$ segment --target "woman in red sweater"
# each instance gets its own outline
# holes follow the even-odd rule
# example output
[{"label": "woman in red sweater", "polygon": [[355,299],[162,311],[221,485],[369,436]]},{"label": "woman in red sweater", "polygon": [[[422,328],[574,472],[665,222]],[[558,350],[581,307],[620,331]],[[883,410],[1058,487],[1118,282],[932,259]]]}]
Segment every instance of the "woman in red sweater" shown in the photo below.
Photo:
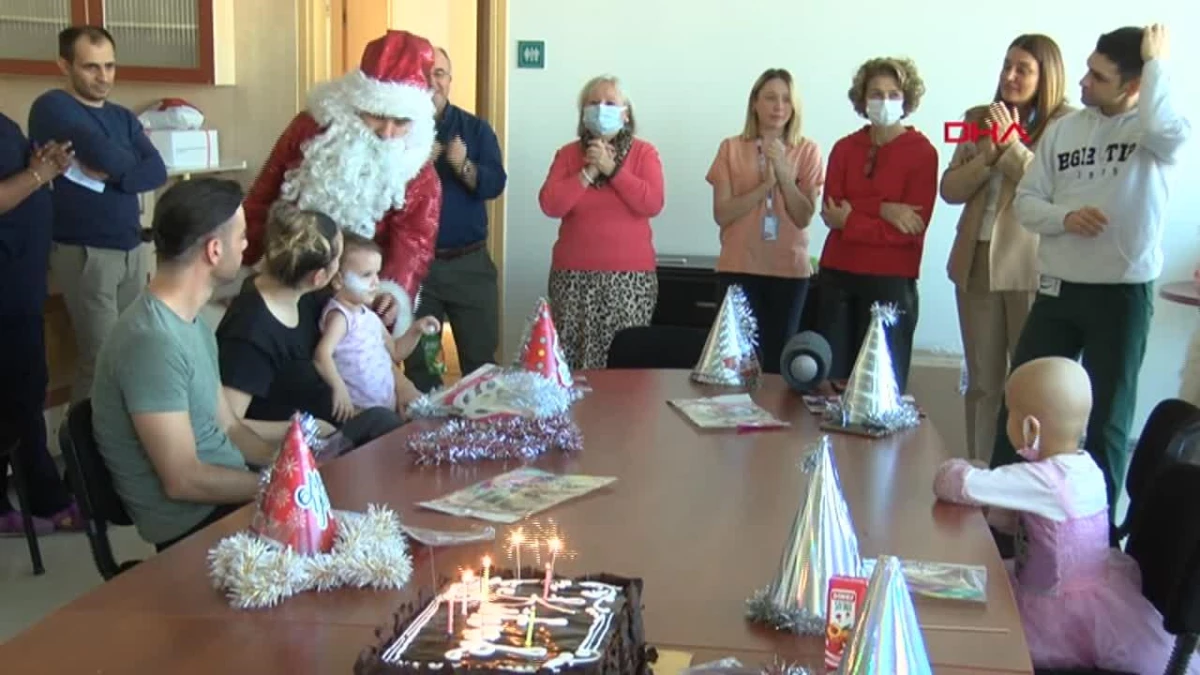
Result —
[{"label": "woman in red sweater", "polygon": [[938,159],[936,149],[924,135],[901,121],[916,110],[925,90],[914,63],[907,59],[875,58],[860,66],[848,94],[856,112],[871,123],[838,141],[832,149],[827,172],[822,218],[830,229],[820,261],[818,325],[834,351],[830,378],[841,379],[849,377],[869,324],[871,306],[877,302],[895,304],[900,313],[898,323],[886,331],[899,390],[905,392],[911,359],[912,340],[918,318],[918,280],[926,228],[931,219],[938,186]]},{"label": "woman in red sweater", "polygon": [[664,204],[664,177],[659,154],[651,144],[635,137],[635,122],[631,103],[621,92],[615,77],[596,77],[585,85],[579,99],[578,138],[558,149],[538,198],[544,214],[561,220],[549,275],[549,302],[564,354],[572,369],[604,368],[613,336],[622,329],[650,324],[659,292],[650,219],[660,213]]}]

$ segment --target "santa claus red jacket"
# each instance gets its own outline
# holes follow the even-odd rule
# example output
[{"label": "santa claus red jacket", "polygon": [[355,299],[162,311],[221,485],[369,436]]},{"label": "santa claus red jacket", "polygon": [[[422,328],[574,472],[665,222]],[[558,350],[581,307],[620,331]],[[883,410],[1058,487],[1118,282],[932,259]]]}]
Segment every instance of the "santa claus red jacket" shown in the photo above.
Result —
[{"label": "santa claus red jacket", "polygon": [[[277,200],[284,199],[328,215],[343,229],[377,240],[384,252],[381,278],[388,293],[401,289],[409,296],[399,300],[412,302],[433,258],[441,204],[441,184],[430,160],[435,136],[434,106],[427,78],[433,59],[432,48],[426,40],[402,31],[391,31],[384,37],[370,43],[364,52],[361,66],[344,77],[315,87],[308,98],[308,109],[296,115],[278,139],[244,202],[248,242],[243,263],[252,266],[263,256],[269,210]],[[399,138],[378,138],[360,116],[364,114],[386,119],[407,120],[407,131]]]}]

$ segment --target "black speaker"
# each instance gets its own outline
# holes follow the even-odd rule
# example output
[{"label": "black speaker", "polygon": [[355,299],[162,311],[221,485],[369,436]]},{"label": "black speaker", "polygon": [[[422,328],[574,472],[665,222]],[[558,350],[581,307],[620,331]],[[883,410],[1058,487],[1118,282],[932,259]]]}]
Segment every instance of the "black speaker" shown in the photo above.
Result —
[{"label": "black speaker", "polygon": [[804,393],[811,391],[827,379],[832,361],[832,350],[828,342],[818,333],[811,331],[805,331],[794,336],[786,343],[781,356],[780,373],[789,386],[797,392]]}]

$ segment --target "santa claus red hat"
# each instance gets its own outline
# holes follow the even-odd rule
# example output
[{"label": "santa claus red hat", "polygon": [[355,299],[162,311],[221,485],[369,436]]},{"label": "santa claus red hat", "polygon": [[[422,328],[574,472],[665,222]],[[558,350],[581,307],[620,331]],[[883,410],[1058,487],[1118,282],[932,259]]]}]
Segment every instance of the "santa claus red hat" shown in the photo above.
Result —
[{"label": "santa claus red hat", "polygon": [[[429,40],[405,31],[389,30],[385,35],[368,43],[364,50],[359,68],[350,72],[339,81],[338,91],[334,94],[340,103],[357,111],[385,117],[418,121],[427,118],[432,120],[435,112],[429,78],[434,59],[434,50]],[[322,105],[312,111],[323,124],[327,121],[320,119]]]}]

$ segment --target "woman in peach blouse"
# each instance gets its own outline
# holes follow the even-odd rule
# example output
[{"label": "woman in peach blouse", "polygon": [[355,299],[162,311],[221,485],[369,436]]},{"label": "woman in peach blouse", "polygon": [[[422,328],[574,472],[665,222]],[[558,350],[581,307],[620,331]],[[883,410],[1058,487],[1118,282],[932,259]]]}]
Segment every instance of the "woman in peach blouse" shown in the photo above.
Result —
[{"label": "woman in peach blouse", "polygon": [[664,206],[664,180],[660,157],[653,145],[635,136],[633,108],[613,76],[595,77],[584,86],[579,99],[578,136],[557,151],[539,195],[540,206],[547,216],[561,219],[549,277],[549,303],[565,358],[572,369],[593,369],[606,367],[608,349],[617,331],[650,323],[659,293],[650,219],[658,215]]},{"label": "woman in peach blouse", "polygon": [[768,69],[756,80],[748,99],[743,133],[723,140],[705,179],[713,186],[714,216],[720,231],[721,250],[717,268],[722,299],[729,285],[741,284],[758,322],[760,350],[765,372],[779,373],[782,347],[798,330],[812,268],[808,251],[808,229],[823,181],[823,161],[816,143],[801,136],[801,116],[792,75],[785,69]]}]

